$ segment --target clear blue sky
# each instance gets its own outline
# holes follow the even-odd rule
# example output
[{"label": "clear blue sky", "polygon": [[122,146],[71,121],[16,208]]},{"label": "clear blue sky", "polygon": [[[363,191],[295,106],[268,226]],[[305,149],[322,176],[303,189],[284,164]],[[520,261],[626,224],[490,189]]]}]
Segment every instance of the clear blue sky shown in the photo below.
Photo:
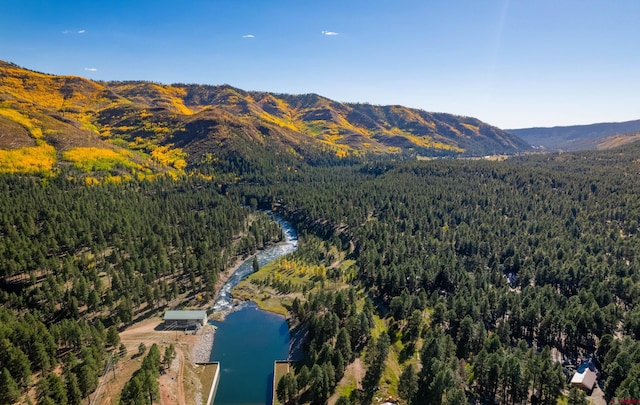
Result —
[{"label": "clear blue sky", "polygon": [[434,111],[472,116],[504,128],[582,124],[640,119],[640,0],[188,0],[3,0],[0,9],[0,59],[43,72],[65,75],[78,75],[100,80],[126,80],[141,79],[167,83],[229,84],[244,89],[296,94],[314,92],[339,101],[397,104]]}]

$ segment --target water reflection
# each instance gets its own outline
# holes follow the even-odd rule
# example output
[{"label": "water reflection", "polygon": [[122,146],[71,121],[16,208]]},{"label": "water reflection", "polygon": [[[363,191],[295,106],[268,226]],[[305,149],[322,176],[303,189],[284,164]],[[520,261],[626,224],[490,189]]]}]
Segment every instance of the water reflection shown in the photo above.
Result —
[{"label": "water reflection", "polygon": [[[242,302],[234,306],[231,300],[231,290],[245,277],[253,272],[252,259],[248,259],[236,270],[222,288],[213,308],[217,312],[229,312],[224,321],[212,323],[218,327],[210,360],[220,362],[222,368],[215,400],[216,405],[229,404],[255,405],[271,403],[272,399],[273,365],[275,360],[286,359],[289,351],[290,337],[288,326],[284,317],[258,309],[253,302]],[[273,217],[280,225],[285,236],[284,242],[257,253],[258,264],[262,266],[284,255],[294,252],[298,246],[297,235],[291,224],[275,214]]]}]

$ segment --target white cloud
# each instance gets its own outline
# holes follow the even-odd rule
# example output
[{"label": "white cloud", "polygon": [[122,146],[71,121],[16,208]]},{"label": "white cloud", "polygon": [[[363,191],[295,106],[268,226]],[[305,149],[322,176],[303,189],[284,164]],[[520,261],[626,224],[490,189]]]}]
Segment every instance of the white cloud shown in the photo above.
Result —
[{"label": "white cloud", "polygon": [[66,35],[69,34],[82,34],[86,33],[86,30],[84,29],[80,29],[82,30],[65,30],[61,32]]},{"label": "white cloud", "polygon": [[248,35],[243,35],[242,38],[250,39],[255,38],[255,35],[251,34],[246,34]]},{"label": "white cloud", "polygon": [[338,32],[330,31],[322,31],[321,33],[326,36],[336,36],[340,34]]},{"label": "white cloud", "polygon": [[98,70],[97,68],[91,68],[85,67],[84,70],[87,71],[94,72]]}]

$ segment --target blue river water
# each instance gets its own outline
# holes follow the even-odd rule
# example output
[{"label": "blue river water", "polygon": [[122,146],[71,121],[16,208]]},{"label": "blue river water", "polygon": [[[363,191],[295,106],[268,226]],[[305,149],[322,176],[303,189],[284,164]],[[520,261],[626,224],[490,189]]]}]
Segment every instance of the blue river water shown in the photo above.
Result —
[{"label": "blue river water", "polygon": [[[289,350],[290,336],[285,317],[258,309],[254,303],[242,303],[234,305],[231,301],[231,290],[245,277],[253,272],[252,258],[241,265],[222,288],[214,305],[214,311],[227,311],[234,309],[220,322],[211,322],[217,327],[210,361],[219,361],[221,368],[220,379],[214,403],[218,405],[232,404],[237,405],[257,405],[270,404],[272,400],[273,361],[287,359]],[[296,250],[298,245],[297,234],[291,225],[278,216],[273,217],[279,222],[285,235],[285,242],[264,250],[257,254],[258,262],[260,266]]]}]

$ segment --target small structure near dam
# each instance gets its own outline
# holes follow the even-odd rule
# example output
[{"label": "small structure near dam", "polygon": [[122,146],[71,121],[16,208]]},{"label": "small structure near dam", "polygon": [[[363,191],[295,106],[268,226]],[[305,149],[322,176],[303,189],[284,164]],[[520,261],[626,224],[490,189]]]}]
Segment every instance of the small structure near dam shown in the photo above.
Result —
[{"label": "small structure near dam", "polygon": [[168,310],[163,317],[165,329],[187,329],[194,328],[196,329],[207,324],[208,319],[207,312],[203,310]]}]

